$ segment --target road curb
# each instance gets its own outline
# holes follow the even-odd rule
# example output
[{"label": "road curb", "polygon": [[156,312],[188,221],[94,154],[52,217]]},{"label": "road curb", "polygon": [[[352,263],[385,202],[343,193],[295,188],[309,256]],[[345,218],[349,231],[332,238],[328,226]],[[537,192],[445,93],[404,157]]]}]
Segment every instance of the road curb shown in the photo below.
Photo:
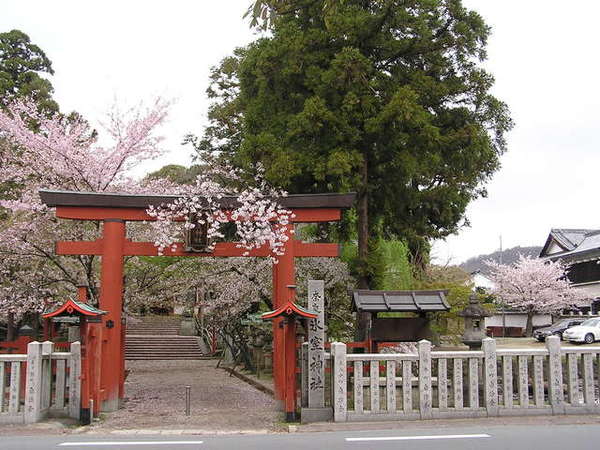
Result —
[{"label": "road curb", "polygon": [[369,422],[317,422],[309,424],[301,424],[297,426],[296,432],[301,433],[350,431],[407,430],[448,429],[455,427],[489,427],[523,425],[521,426],[536,425],[559,426],[600,424],[600,415],[596,414],[588,415],[566,415],[544,416],[514,416],[479,418],[464,418],[417,420]]}]

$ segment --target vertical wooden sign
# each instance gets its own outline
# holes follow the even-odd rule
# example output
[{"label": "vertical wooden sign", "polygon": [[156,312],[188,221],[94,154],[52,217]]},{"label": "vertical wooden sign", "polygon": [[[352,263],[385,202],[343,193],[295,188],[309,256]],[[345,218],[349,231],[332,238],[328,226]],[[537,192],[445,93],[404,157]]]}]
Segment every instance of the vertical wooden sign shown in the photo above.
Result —
[{"label": "vertical wooden sign", "polygon": [[320,408],[324,407],[325,360],[324,355],[325,331],[324,306],[324,281],[320,280],[309,280],[308,285],[308,308],[318,313],[317,318],[309,320],[308,343],[308,408]]}]

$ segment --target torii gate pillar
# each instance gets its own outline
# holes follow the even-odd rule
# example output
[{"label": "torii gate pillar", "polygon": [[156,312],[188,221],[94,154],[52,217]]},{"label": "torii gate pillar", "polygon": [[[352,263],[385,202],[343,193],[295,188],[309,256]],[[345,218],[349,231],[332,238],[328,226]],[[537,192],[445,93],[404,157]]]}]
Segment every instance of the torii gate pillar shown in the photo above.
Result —
[{"label": "torii gate pillar", "polygon": [[[288,225],[286,232],[288,239],[283,247],[284,254],[277,257],[277,264],[273,264],[273,295],[274,299],[273,306],[275,310],[289,301],[294,300],[289,296],[293,294],[288,287],[295,284],[295,269],[293,243],[293,225]],[[278,400],[285,400],[286,380],[285,367],[286,353],[285,349],[287,345],[286,340],[283,318],[278,318],[273,321],[273,373],[275,392],[275,398]]]},{"label": "torii gate pillar", "polygon": [[103,229],[100,297],[99,302],[100,309],[108,312],[103,318],[104,331],[103,335],[102,364],[102,411],[108,412],[119,410],[120,391],[123,392],[122,379],[122,374],[124,367],[124,360],[122,329],[122,309],[124,253],[124,244],[126,236],[125,220],[119,219],[104,219],[103,224]]}]

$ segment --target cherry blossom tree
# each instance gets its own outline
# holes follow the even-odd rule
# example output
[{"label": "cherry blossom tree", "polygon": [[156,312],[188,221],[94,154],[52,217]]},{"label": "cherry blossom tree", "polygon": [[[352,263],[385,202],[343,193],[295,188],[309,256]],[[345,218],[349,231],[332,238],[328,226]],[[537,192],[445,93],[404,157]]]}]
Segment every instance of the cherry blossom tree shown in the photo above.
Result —
[{"label": "cherry blossom tree", "polygon": [[[216,333],[233,354],[238,355],[250,370],[252,365],[249,348],[252,337],[260,334],[266,343],[272,339],[269,323],[248,325],[248,319],[253,314],[273,309],[272,298],[272,262],[267,258],[214,258],[206,257],[198,258],[141,258],[131,258],[126,265],[126,276],[125,309],[129,316],[149,307],[171,308],[176,300],[184,300],[186,307],[195,310],[194,318],[201,336],[209,343],[212,335]],[[355,282],[349,275],[347,265],[337,258],[298,258],[296,276],[298,287],[297,302],[307,305],[307,281],[312,278],[325,280],[326,294],[326,314],[328,318],[328,333],[336,339],[349,339],[353,320],[348,289]]]},{"label": "cherry blossom tree", "polygon": [[[159,99],[148,108],[140,108],[123,113],[114,108],[103,127],[104,135],[100,134],[78,115],[65,116],[58,113],[40,112],[35,103],[27,100],[15,100],[0,112],[0,138],[8,143],[0,154],[0,177],[9,188],[0,199],[0,205],[9,215],[0,222],[0,285],[6,285],[27,295],[27,300],[16,301],[13,294],[0,295],[0,306],[18,317],[27,311],[38,310],[51,298],[66,294],[83,281],[87,283],[93,298],[97,296],[98,258],[93,256],[63,257],[54,254],[53,243],[57,240],[92,240],[99,237],[100,224],[92,222],[59,221],[55,218],[52,210],[42,204],[37,193],[40,188],[79,191],[106,192],[146,192],[175,194],[176,198],[170,203],[147,210],[157,220],[149,225],[130,226],[129,238],[152,237],[160,252],[181,238],[182,227],[173,221],[183,220],[183,229],[208,224],[208,238],[223,238],[222,226],[231,220],[235,225],[235,234],[240,247],[249,250],[268,245],[274,257],[281,254],[283,245],[288,238],[285,228],[293,217],[291,212],[281,207],[277,200],[287,194],[265,183],[260,166],[252,183],[248,184],[244,175],[239,171],[207,164],[206,169],[192,185],[178,185],[162,180],[152,180],[141,183],[129,177],[129,169],[163,153],[156,130],[166,119],[169,103]],[[205,273],[219,273],[218,297],[215,302],[216,317],[232,317],[247,308],[247,302],[240,302],[240,294],[252,298],[263,294],[264,283],[248,277],[251,272],[267,272],[270,261],[249,266],[246,274],[237,260],[232,260],[225,269],[213,261],[212,267],[203,266]],[[146,300],[160,289],[173,295],[194,286],[194,275],[184,269],[195,267],[195,264],[175,263],[168,271],[163,268],[150,286],[145,278],[145,289],[129,289],[133,303],[143,301],[139,292],[146,292]],[[236,196],[237,202],[230,210],[222,211],[220,201],[226,196]],[[21,266],[21,270],[12,270],[16,260]],[[32,291],[31,287],[44,285],[44,289]],[[193,214],[200,218],[199,223],[192,221]],[[132,277],[132,284],[140,280]]]},{"label": "cherry blossom tree", "polygon": [[[104,127],[105,136],[98,133],[81,117],[75,114],[68,116],[57,113],[41,112],[33,101],[16,99],[0,112],[0,139],[5,142],[0,157],[0,178],[6,188],[0,200],[3,218],[0,222],[0,286],[7,286],[0,294],[0,314],[12,314],[17,319],[26,312],[40,310],[47,300],[73,292],[73,287],[83,282],[87,283],[93,296],[97,293],[97,259],[93,256],[61,257],[54,254],[53,242],[57,240],[92,240],[99,236],[99,224],[57,220],[52,211],[41,203],[38,193],[40,188],[65,190],[102,192],[113,191],[138,192],[145,188],[129,176],[129,169],[143,161],[158,156],[163,152],[157,130],[166,118],[169,103],[158,98],[149,108],[141,107],[123,112],[115,108],[110,113]],[[160,185],[168,189],[169,183],[154,183],[153,189]]]},{"label": "cherry blossom tree", "polygon": [[[234,354],[240,354],[243,360],[249,353],[248,343],[252,335],[257,331],[256,327],[242,326],[249,314],[275,309],[271,299],[272,287],[272,265],[268,258],[227,258],[210,261],[206,271],[202,273],[203,291],[211,294],[203,296],[201,305],[205,324],[209,330],[216,330]],[[296,279],[298,288],[296,302],[307,306],[307,283],[309,279],[320,279],[325,281],[325,309],[328,326],[328,334],[335,339],[348,339],[353,329],[353,320],[348,290],[355,282],[349,274],[347,264],[336,258],[297,258]],[[265,343],[272,339],[270,324],[260,327]],[[246,365],[251,366],[252,362],[245,358]]]},{"label": "cherry blossom tree", "polygon": [[560,263],[541,259],[521,256],[514,265],[501,265],[491,261],[486,263],[491,270],[489,277],[495,286],[491,291],[501,302],[510,307],[514,307],[527,313],[526,336],[532,336],[532,320],[534,315],[538,313],[557,313],[576,304],[585,295],[571,287],[565,273],[566,268]]},{"label": "cherry blossom tree", "polygon": [[[171,225],[175,220],[184,218],[183,229],[190,230],[206,224],[208,245],[206,251],[213,251],[217,239],[225,237],[222,231],[223,225],[231,221],[235,224],[235,240],[240,248],[246,249],[244,256],[249,255],[248,251],[268,245],[271,251],[273,263],[277,263],[276,257],[283,254],[284,243],[289,239],[285,229],[295,214],[279,205],[279,199],[286,196],[287,192],[275,188],[267,183],[264,177],[264,170],[261,165],[256,165],[256,174],[251,185],[245,184],[243,175],[239,169],[224,167],[212,162],[208,170],[198,175],[193,185],[183,185],[179,187],[176,199],[158,207],[150,206],[147,213],[157,220],[151,224],[155,232],[155,242],[160,254],[182,237],[182,229]],[[236,197],[236,203],[226,211],[221,207],[221,200],[226,197]]]},{"label": "cherry blossom tree", "polygon": [[32,266],[12,258],[4,258],[0,264],[0,310],[7,322],[7,340],[14,340],[15,320],[20,318],[25,312],[34,313],[41,312],[45,304],[43,299],[49,299],[52,292],[49,288],[45,274],[44,261],[39,261]]},{"label": "cherry blossom tree", "polygon": [[103,124],[109,145],[101,145],[100,136],[81,116],[74,114],[67,116],[57,113],[49,114],[38,111],[36,103],[17,100],[9,104],[6,111],[0,111],[0,134],[14,145],[13,150],[4,154],[0,172],[1,180],[14,183],[13,200],[3,200],[1,205],[13,211],[18,210],[34,211],[42,208],[37,192],[40,188],[98,192],[135,190],[136,183],[129,175],[129,170],[143,161],[160,156],[164,151],[160,146],[163,137],[156,135],[156,128],[163,123],[170,103],[158,98],[151,107],[122,112],[115,107],[109,114],[107,122]]}]

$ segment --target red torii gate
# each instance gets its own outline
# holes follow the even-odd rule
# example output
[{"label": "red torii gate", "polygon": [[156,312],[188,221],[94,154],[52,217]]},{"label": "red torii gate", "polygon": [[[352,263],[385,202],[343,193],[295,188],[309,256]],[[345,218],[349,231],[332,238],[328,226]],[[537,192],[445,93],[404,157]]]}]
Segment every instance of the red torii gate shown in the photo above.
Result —
[{"label": "red torii gate", "polygon": [[[56,255],[97,255],[102,257],[99,308],[108,312],[103,316],[104,338],[102,357],[101,394],[103,411],[113,411],[119,409],[119,400],[124,398],[124,337],[122,331],[123,279],[123,256],[158,256],[158,251],[152,242],[135,242],[126,238],[126,221],[149,221],[156,220],[145,212],[150,205],[158,206],[171,201],[177,196],[77,192],[41,190],[40,195],[43,203],[56,209],[56,218],[98,221],[103,223],[102,238],[95,241],[72,241],[56,243]],[[278,264],[273,264],[273,307],[278,308],[289,302],[293,302],[294,290],[287,287],[295,285],[295,270],[294,257],[339,257],[339,244],[315,243],[305,243],[292,238],[293,224],[286,227],[289,239],[283,247],[284,255],[278,257]],[[282,198],[280,204],[294,213],[293,223],[307,223],[340,221],[342,209],[351,208],[356,194],[298,194]],[[295,358],[295,339],[285,339],[287,323],[280,327],[281,319],[273,321],[273,373],[276,398],[284,402],[287,418],[294,418],[296,406],[296,391],[295,374],[286,374],[286,367],[296,367],[289,360],[286,365],[285,356]],[[166,256],[251,257],[269,257],[271,252],[267,246],[248,251],[230,242],[216,243],[214,251],[210,253],[199,253],[185,252],[183,244],[177,244],[175,250],[167,249],[162,253]],[[221,199],[220,205],[223,210],[230,210],[237,202],[234,196]]]}]

